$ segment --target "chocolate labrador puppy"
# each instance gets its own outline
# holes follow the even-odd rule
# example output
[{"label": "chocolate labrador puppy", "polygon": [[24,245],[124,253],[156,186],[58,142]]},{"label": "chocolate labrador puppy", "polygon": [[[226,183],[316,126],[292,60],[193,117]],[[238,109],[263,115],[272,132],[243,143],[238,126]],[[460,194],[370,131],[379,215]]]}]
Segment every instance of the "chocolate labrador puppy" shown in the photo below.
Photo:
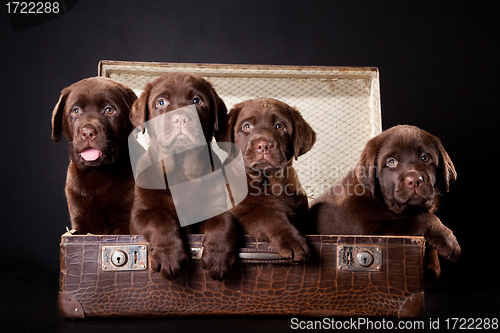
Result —
[{"label": "chocolate labrador puppy", "polygon": [[[162,76],[145,86],[144,91],[132,107],[131,120],[136,127],[149,130],[150,144],[144,159],[155,162],[136,179],[135,197],[131,221],[131,233],[143,235],[151,244],[151,264],[153,270],[159,272],[167,279],[174,279],[188,259],[185,237],[186,230],[180,226],[180,220],[187,214],[200,212],[205,208],[191,202],[190,196],[196,195],[192,190],[187,193],[180,193],[181,200],[174,204],[173,186],[199,180],[221,166],[221,162],[207,147],[213,136],[224,128],[227,115],[226,107],[209,82],[200,77],[184,73],[171,73]],[[230,213],[224,212],[198,224],[193,224],[188,227],[191,232],[205,232],[204,249],[201,264],[203,269],[207,269],[211,279],[222,279],[229,271],[237,259],[235,251],[236,238],[234,221]],[[224,195],[224,188],[214,190],[220,195]],[[178,212],[181,205],[188,208]],[[211,194],[214,189],[207,189]],[[151,186],[153,182],[159,186]]]},{"label": "chocolate labrador puppy", "polygon": [[70,161],[67,174],[66,193],[72,228],[83,234],[87,233],[102,234],[129,234],[130,213],[133,201],[134,181],[130,164],[127,143],[127,137],[133,128],[129,118],[130,109],[137,97],[131,89],[110,79],[98,77],[81,80],[62,90],[60,98],[52,113],[52,140],[59,143],[63,134],[69,143]]},{"label": "chocolate labrador puppy", "polygon": [[339,183],[331,187],[329,191],[314,201],[311,207],[312,218],[316,221],[318,234],[425,236],[427,251],[426,261],[428,278],[436,280],[441,275],[438,254],[453,261],[458,259],[461,249],[451,230],[444,226],[434,213],[438,208],[441,196],[449,190],[449,186],[456,178],[456,172],[453,164],[438,138],[414,126],[394,126],[367,142],[356,167]]},{"label": "chocolate labrador puppy", "polygon": [[227,131],[222,141],[234,142],[241,150],[246,171],[248,184],[248,196],[230,211],[242,227],[244,233],[268,241],[271,245],[282,257],[291,258],[295,261],[308,260],[310,253],[306,241],[300,232],[307,232],[309,208],[305,192],[302,188],[291,162],[311,149],[316,140],[316,134],[296,109],[280,101],[269,98],[258,98],[237,104],[229,113]]}]

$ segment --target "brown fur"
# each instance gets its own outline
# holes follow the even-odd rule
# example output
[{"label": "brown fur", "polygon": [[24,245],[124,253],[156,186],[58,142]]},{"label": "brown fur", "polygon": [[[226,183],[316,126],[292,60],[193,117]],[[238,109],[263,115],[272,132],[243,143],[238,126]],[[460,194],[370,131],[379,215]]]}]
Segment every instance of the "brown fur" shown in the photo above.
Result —
[{"label": "brown fur", "polygon": [[317,226],[318,234],[425,236],[427,248],[427,266],[431,279],[437,279],[441,273],[437,253],[455,262],[460,254],[460,247],[451,230],[444,226],[434,214],[438,207],[441,195],[449,190],[449,186],[456,178],[456,172],[452,162],[438,138],[414,126],[396,126],[371,139],[366,145],[357,166],[340,183],[335,185],[327,192],[313,202],[311,208],[311,215]]},{"label": "brown fur", "polygon": [[316,139],[315,133],[305,121],[297,110],[278,100],[267,98],[260,98],[239,103],[229,112],[227,132],[223,141],[233,142],[241,149],[246,170],[249,193],[246,198],[231,211],[245,233],[270,242],[271,246],[282,256],[298,261],[309,259],[309,250],[305,239],[300,232],[308,232],[308,203],[291,161],[311,149]]},{"label": "brown fur", "polygon": [[[209,82],[200,77],[182,73],[171,73],[162,76],[146,86],[143,92],[132,108],[131,119],[135,126],[144,128],[145,122],[185,106],[192,105],[195,101],[202,100],[196,106],[206,142],[210,142],[214,134],[219,133],[225,126],[227,114],[226,107]],[[186,228],[181,229],[170,189],[160,190],[145,189],[136,185],[135,198],[131,221],[131,232],[143,235],[151,243],[151,264],[154,271],[160,272],[167,279],[174,279],[188,260],[185,238]],[[212,279],[222,279],[236,262],[237,256],[235,249],[236,245],[235,224],[230,213],[226,212],[207,220],[202,223],[189,226],[190,231],[199,231],[205,233],[203,256],[201,262],[202,268],[207,269]],[[212,171],[210,164],[200,157],[198,150],[194,149],[176,156],[154,167],[162,169],[159,181],[164,182],[163,176],[174,168],[185,172],[177,174],[175,181],[180,183],[197,178]],[[215,159],[216,155],[212,153],[214,165],[220,166],[221,162]],[[182,142],[177,142],[172,145],[182,145]],[[163,98],[163,105],[158,104]],[[149,149],[155,149],[152,144]]]},{"label": "brown fur", "polygon": [[[130,211],[132,206],[134,183],[127,147],[127,138],[133,127],[129,119],[130,108],[137,98],[132,90],[110,79],[97,77],[82,80],[62,90],[60,98],[52,113],[52,140],[59,143],[63,134],[69,143],[70,161],[67,174],[66,193],[72,228],[83,234],[87,233],[102,234],[129,234]],[[82,158],[81,151],[90,147],[97,149],[102,153],[95,161],[87,161]]]}]

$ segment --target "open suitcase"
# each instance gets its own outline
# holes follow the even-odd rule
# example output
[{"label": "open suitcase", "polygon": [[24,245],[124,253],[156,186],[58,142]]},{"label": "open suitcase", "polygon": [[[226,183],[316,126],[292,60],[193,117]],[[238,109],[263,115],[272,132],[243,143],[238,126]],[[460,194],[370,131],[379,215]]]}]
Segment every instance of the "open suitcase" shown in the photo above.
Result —
[{"label": "open suitcase", "polygon": [[[72,318],[83,318],[87,316],[124,316],[157,317],[196,315],[276,315],[416,317],[424,310],[423,281],[424,239],[420,237],[361,236],[343,236],[323,235],[307,236],[313,257],[308,262],[296,264],[282,258],[265,242],[246,236],[240,252],[240,264],[222,281],[213,281],[201,268],[199,262],[203,252],[203,235],[190,235],[191,261],[176,280],[168,281],[150,270],[148,259],[149,244],[142,236],[134,235],[105,236],[101,235],[77,235],[67,232],[61,237],[60,280],[59,304],[62,315]],[[229,108],[246,99],[264,96],[276,98],[296,107],[318,135],[314,148],[293,164],[310,199],[314,199],[351,169],[355,164],[365,143],[381,131],[379,77],[377,68],[225,65],[153,63],[103,61],[99,65],[99,74],[128,85],[139,95],[144,84],[167,72],[182,71],[199,75],[209,80]]]}]

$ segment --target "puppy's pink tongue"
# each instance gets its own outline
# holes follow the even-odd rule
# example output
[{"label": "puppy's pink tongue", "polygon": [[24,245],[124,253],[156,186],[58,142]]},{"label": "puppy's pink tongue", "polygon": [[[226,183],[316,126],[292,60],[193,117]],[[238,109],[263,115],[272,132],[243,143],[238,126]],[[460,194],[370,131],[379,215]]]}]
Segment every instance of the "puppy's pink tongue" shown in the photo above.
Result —
[{"label": "puppy's pink tongue", "polygon": [[98,159],[101,155],[101,152],[98,150],[94,148],[85,148],[81,153],[82,158],[87,161],[94,161]]}]

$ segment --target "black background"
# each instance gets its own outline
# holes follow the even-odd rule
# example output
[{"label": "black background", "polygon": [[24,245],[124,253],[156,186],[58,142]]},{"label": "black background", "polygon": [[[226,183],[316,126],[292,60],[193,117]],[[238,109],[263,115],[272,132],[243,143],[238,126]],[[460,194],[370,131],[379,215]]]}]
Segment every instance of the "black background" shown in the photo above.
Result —
[{"label": "black background", "polygon": [[[1,212],[1,319],[12,323],[30,311],[36,320],[19,323],[29,331],[37,321],[47,331],[64,326],[76,330],[85,328],[84,324],[63,321],[55,312],[60,236],[70,224],[64,194],[65,175],[68,162],[66,142],[55,144],[51,141],[51,112],[63,88],[83,78],[96,75],[99,60],[249,64],[343,66],[375,66],[380,72],[383,129],[399,124],[416,125],[440,137],[458,172],[458,178],[437,215],[456,235],[462,247],[462,255],[457,263],[444,263],[441,281],[428,291],[426,316],[498,316],[498,310],[500,251],[498,244],[498,127],[499,95],[498,8],[493,1],[202,1],[177,1],[81,1],[62,15],[46,23],[23,30],[9,20],[5,6],[0,11],[0,92]],[[201,319],[181,320],[175,319],[168,322],[174,327],[193,328],[198,322],[211,327],[235,324],[235,319]],[[263,330],[289,328],[289,320],[242,320],[246,327]],[[126,327],[149,327],[166,321],[134,321]],[[107,325],[107,321],[88,321],[96,330]]]}]

